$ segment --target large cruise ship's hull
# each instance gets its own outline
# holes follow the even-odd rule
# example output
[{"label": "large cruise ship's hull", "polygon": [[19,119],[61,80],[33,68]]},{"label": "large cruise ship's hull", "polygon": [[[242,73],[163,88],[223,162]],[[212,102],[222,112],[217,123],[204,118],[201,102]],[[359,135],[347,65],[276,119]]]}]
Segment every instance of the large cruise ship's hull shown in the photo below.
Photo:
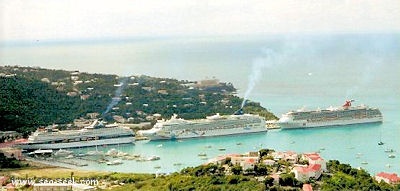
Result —
[{"label": "large cruise ship's hull", "polygon": [[313,122],[301,121],[295,121],[278,123],[278,124],[281,128],[282,129],[292,129],[307,128],[322,127],[337,126],[348,125],[357,124],[376,123],[381,123],[383,119],[381,118],[383,117],[373,117],[371,118],[362,118],[356,119],[340,120],[320,121]]},{"label": "large cruise ship's hull", "polygon": [[96,140],[80,141],[76,142],[58,143],[28,143],[18,145],[23,149],[29,150],[46,149],[61,149],[72,148],[89,147],[96,146],[109,145],[126,144],[130,144],[134,143],[135,139],[134,137],[121,137],[117,138],[113,138]]},{"label": "large cruise ship's hull", "polygon": [[175,134],[162,135],[158,134],[151,135],[147,137],[148,139],[153,140],[159,140],[174,139],[178,139],[199,138],[210,137],[219,136],[223,136],[239,134],[246,134],[251,133],[266,132],[267,128],[264,126],[265,127],[247,128],[241,128],[221,129],[215,129],[204,131],[194,131],[186,130],[183,132]]}]

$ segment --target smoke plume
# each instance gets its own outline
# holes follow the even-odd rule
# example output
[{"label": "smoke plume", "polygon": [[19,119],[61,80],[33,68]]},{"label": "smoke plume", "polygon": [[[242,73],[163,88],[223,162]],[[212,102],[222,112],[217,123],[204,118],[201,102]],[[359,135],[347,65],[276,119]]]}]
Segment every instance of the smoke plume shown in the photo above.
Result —
[{"label": "smoke plume", "polygon": [[269,49],[264,49],[262,50],[263,56],[258,58],[257,58],[253,60],[251,73],[248,77],[248,81],[249,80],[242,104],[241,103],[241,108],[243,108],[250,94],[253,90],[255,86],[260,79],[262,75],[262,72],[264,68],[269,67],[273,64],[273,59],[274,54],[273,50]]},{"label": "smoke plume", "polygon": [[122,93],[122,92],[126,86],[126,85],[128,78],[122,78],[119,83],[118,87],[115,92],[111,102],[110,103],[107,107],[105,111],[103,112],[102,116],[103,116],[109,112],[114,106],[118,104],[121,99],[120,97]]}]

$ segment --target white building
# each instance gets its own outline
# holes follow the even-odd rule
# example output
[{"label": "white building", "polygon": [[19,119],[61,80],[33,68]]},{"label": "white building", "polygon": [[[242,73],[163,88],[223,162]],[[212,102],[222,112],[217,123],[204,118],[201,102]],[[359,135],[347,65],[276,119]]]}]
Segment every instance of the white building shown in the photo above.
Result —
[{"label": "white building", "polygon": [[317,164],[311,164],[313,165],[305,166],[295,166],[292,171],[295,175],[295,178],[300,181],[305,181],[311,179],[309,178],[313,178],[318,179],[321,175],[323,170],[321,169],[321,165]]},{"label": "white building", "polygon": [[231,157],[231,163],[235,165],[240,165],[244,171],[248,169],[254,169],[254,166],[258,163],[259,157],[240,156],[239,156],[234,156],[236,157]]}]

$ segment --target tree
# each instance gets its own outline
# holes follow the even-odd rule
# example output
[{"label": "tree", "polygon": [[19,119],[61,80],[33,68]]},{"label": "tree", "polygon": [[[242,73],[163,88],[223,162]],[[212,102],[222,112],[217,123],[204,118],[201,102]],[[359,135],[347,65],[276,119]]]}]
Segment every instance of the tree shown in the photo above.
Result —
[{"label": "tree", "polygon": [[295,186],[296,180],[293,173],[289,173],[291,174],[281,174],[280,178],[279,179],[279,184],[283,186]]},{"label": "tree", "polygon": [[262,163],[258,163],[260,164],[256,164],[254,168],[255,174],[258,175],[267,175],[268,173],[268,169],[267,165],[266,165]]},{"label": "tree", "polygon": [[270,176],[269,176],[265,178],[264,183],[266,187],[270,187],[274,185],[274,178]]},{"label": "tree", "polygon": [[259,151],[259,156],[261,160],[263,157],[268,155],[269,151],[269,149],[262,149],[260,150]]},{"label": "tree", "polygon": [[240,175],[243,171],[242,167],[239,165],[235,165],[232,167],[231,168],[232,173],[236,175]]}]

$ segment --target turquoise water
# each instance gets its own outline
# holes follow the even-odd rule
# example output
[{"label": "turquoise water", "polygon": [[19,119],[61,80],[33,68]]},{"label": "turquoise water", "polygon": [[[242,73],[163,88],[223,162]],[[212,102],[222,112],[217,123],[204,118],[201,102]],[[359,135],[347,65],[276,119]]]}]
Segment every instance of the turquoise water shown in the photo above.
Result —
[{"label": "turquoise water", "polygon": [[[144,74],[153,76],[195,80],[214,77],[226,82],[232,82],[238,89],[238,95],[243,96],[248,86],[250,76],[256,74],[252,70],[254,63],[263,62],[259,68],[260,76],[248,98],[259,103],[278,116],[287,111],[304,107],[312,109],[341,105],[346,99],[355,99],[357,104],[364,104],[380,108],[385,120],[382,124],[357,125],[340,127],[290,130],[272,130],[266,133],[184,140],[183,142],[173,141],[161,141],[118,146],[119,149],[132,154],[141,154],[146,156],[159,155],[162,160],[147,162],[125,161],[123,165],[111,166],[89,162],[89,166],[78,168],[126,172],[173,172],[187,166],[195,166],[207,162],[196,155],[203,152],[210,158],[227,153],[241,153],[258,150],[262,148],[271,148],[283,151],[311,152],[321,150],[321,155],[326,159],[337,159],[354,167],[362,167],[373,173],[383,171],[400,173],[400,143],[397,138],[400,134],[399,110],[400,106],[400,34],[366,34],[324,35],[248,37],[228,37],[210,38],[131,40],[102,43],[89,42],[28,44],[0,44],[0,65],[38,66],[49,68],[75,70],[100,73],[112,73],[121,75]],[[396,158],[388,158],[388,154],[383,151],[388,148],[394,149]],[[380,140],[386,143],[381,146],[376,143]],[[114,147],[98,148],[106,150]],[[162,166],[156,170],[154,166]],[[225,151],[217,150],[224,147]],[[173,165],[180,162],[183,165]],[[369,164],[360,164],[365,161]]]}]

